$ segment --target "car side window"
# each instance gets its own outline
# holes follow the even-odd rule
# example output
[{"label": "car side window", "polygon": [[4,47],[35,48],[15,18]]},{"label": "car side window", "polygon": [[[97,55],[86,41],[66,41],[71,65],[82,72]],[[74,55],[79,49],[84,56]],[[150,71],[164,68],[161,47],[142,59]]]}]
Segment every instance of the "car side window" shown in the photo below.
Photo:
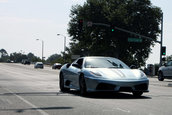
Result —
[{"label": "car side window", "polygon": [[171,61],[167,63],[167,66],[172,66],[172,61]]},{"label": "car side window", "polygon": [[171,60],[169,66],[172,66],[172,62]]},{"label": "car side window", "polygon": [[71,65],[78,68],[81,68],[83,63],[83,59],[79,59],[74,63]]},{"label": "car side window", "polygon": [[81,67],[83,63],[83,59],[79,59],[76,63],[80,65]]}]

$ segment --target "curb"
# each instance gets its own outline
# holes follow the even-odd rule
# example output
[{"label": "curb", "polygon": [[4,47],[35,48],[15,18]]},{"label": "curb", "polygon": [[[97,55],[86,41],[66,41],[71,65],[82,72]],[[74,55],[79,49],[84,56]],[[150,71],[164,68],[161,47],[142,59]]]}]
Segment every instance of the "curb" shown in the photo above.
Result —
[{"label": "curb", "polygon": [[168,87],[172,87],[172,84],[170,83],[169,82]]}]

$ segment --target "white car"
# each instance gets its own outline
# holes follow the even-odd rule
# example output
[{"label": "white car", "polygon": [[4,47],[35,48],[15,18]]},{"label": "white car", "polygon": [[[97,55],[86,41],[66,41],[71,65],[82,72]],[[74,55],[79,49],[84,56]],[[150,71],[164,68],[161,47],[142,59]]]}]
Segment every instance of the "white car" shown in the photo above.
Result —
[{"label": "white car", "polygon": [[34,66],[34,68],[39,68],[43,69],[44,67],[43,63],[41,62],[36,62]]},{"label": "white car", "polygon": [[81,90],[80,91],[80,95],[84,95],[88,92],[107,91],[121,92],[119,91],[126,92],[132,92],[134,96],[140,96],[145,92],[149,92],[148,88],[149,82],[149,81],[146,75],[141,71],[137,69],[131,69],[125,64],[121,61],[115,58],[109,57],[81,57],[75,61],[71,64],[66,64],[61,68],[59,78],[59,83],[61,91],[67,91],[71,89]]},{"label": "white car", "polygon": [[166,78],[170,79],[171,78],[172,80],[172,60],[170,61],[169,62],[164,64],[164,66],[161,66],[158,71],[158,80],[161,81],[162,81]]}]

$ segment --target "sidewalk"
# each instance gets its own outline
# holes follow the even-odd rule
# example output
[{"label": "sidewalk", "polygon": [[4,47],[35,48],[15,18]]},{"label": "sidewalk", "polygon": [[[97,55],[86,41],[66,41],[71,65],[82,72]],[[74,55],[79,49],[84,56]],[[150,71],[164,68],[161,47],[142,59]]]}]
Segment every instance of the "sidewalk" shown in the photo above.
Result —
[{"label": "sidewalk", "polygon": [[160,81],[158,80],[158,76],[147,76],[149,80],[149,84],[151,85],[158,86],[168,87],[172,87],[172,79],[164,79],[164,81]]}]

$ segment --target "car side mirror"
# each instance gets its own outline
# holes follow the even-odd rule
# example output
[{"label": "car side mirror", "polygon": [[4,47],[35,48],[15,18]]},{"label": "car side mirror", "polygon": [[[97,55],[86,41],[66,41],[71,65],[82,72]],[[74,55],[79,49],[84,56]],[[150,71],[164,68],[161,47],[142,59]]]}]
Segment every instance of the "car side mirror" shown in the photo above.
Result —
[{"label": "car side mirror", "polygon": [[138,68],[134,65],[131,65],[130,68],[132,69],[136,69]]},{"label": "car side mirror", "polygon": [[66,66],[66,68],[69,68],[71,64],[69,62]]}]

